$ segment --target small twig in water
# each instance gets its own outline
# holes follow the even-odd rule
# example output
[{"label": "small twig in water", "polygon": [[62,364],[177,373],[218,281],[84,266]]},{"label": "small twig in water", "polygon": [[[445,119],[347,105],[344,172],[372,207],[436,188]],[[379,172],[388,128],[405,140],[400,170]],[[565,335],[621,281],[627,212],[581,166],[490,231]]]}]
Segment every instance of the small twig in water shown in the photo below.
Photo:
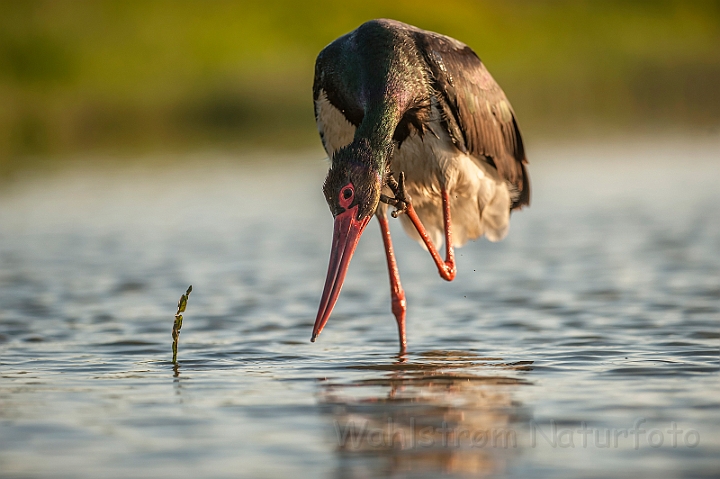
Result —
[{"label": "small twig in water", "polygon": [[174,323],[172,333],[173,342],[172,345],[172,351],[173,353],[172,362],[177,365],[177,351],[181,326],[182,328],[183,317],[181,313],[185,312],[189,296],[192,291],[192,285],[190,285],[185,294],[182,295],[178,303],[177,311],[175,315]]}]

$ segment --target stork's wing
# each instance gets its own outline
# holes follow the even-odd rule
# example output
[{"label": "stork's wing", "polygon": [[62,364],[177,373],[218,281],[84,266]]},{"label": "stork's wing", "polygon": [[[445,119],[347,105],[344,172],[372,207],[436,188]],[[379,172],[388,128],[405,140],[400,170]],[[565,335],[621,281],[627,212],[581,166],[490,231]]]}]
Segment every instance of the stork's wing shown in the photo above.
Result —
[{"label": "stork's wing", "polygon": [[503,91],[492,77],[474,51],[464,44],[451,38],[429,32],[421,32],[416,38],[430,70],[448,131],[457,147],[476,158],[493,164],[501,177],[509,183],[513,200],[512,208],[528,205],[530,198],[530,185],[525,166],[527,162],[522,139],[512,108]]}]

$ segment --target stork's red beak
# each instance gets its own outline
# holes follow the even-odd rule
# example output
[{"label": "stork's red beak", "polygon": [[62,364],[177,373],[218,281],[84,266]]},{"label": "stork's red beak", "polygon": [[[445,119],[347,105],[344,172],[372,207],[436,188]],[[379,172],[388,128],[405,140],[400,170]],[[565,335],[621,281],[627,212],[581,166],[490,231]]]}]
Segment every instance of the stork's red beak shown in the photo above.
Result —
[{"label": "stork's red beak", "polygon": [[326,281],[312,335],[310,342],[314,342],[327,322],[337,300],[345,278],[348,267],[361,235],[370,220],[370,216],[361,220],[357,220],[357,206],[338,214],[335,218],[331,252]]}]

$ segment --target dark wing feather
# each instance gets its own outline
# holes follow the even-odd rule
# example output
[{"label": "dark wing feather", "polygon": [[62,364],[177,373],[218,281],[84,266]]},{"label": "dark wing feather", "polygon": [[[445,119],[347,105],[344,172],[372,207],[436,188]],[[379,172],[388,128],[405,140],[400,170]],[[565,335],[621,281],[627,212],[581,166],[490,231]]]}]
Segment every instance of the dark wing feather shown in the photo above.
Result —
[{"label": "dark wing feather", "polygon": [[507,181],[511,189],[512,208],[528,205],[530,200],[530,183],[525,167],[527,163],[522,138],[511,106],[504,93],[472,49],[458,41],[442,35],[422,31],[416,33],[416,40],[428,66],[448,131],[458,148],[478,159],[486,161],[494,166],[501,177]]}]

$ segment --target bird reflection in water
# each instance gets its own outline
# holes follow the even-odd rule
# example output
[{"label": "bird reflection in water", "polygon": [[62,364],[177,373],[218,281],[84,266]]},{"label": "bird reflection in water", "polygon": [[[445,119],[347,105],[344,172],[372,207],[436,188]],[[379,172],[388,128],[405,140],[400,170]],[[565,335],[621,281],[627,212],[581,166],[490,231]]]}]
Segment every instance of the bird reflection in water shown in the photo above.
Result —
[{"label": "bird reflection in water", "polygon": [[513,397],[517,388],[531,383],[524,377],[531,369],[532,361],[508,363],[496,358],[485,358],[465,352],[430,351],[409,360],[402,355],[395,363],[351,367],[370,372],[369,377],[347,383],[328,381],[321,384],[320,401],[332,418],[332,440],[340,457],[338,477],[370,477],[398,473],[449,474],[457,476],[495,474],[504,470],[509,460],[520,452],[519,435],[522,431],[521,425],[529,422],[529,412]]}]

